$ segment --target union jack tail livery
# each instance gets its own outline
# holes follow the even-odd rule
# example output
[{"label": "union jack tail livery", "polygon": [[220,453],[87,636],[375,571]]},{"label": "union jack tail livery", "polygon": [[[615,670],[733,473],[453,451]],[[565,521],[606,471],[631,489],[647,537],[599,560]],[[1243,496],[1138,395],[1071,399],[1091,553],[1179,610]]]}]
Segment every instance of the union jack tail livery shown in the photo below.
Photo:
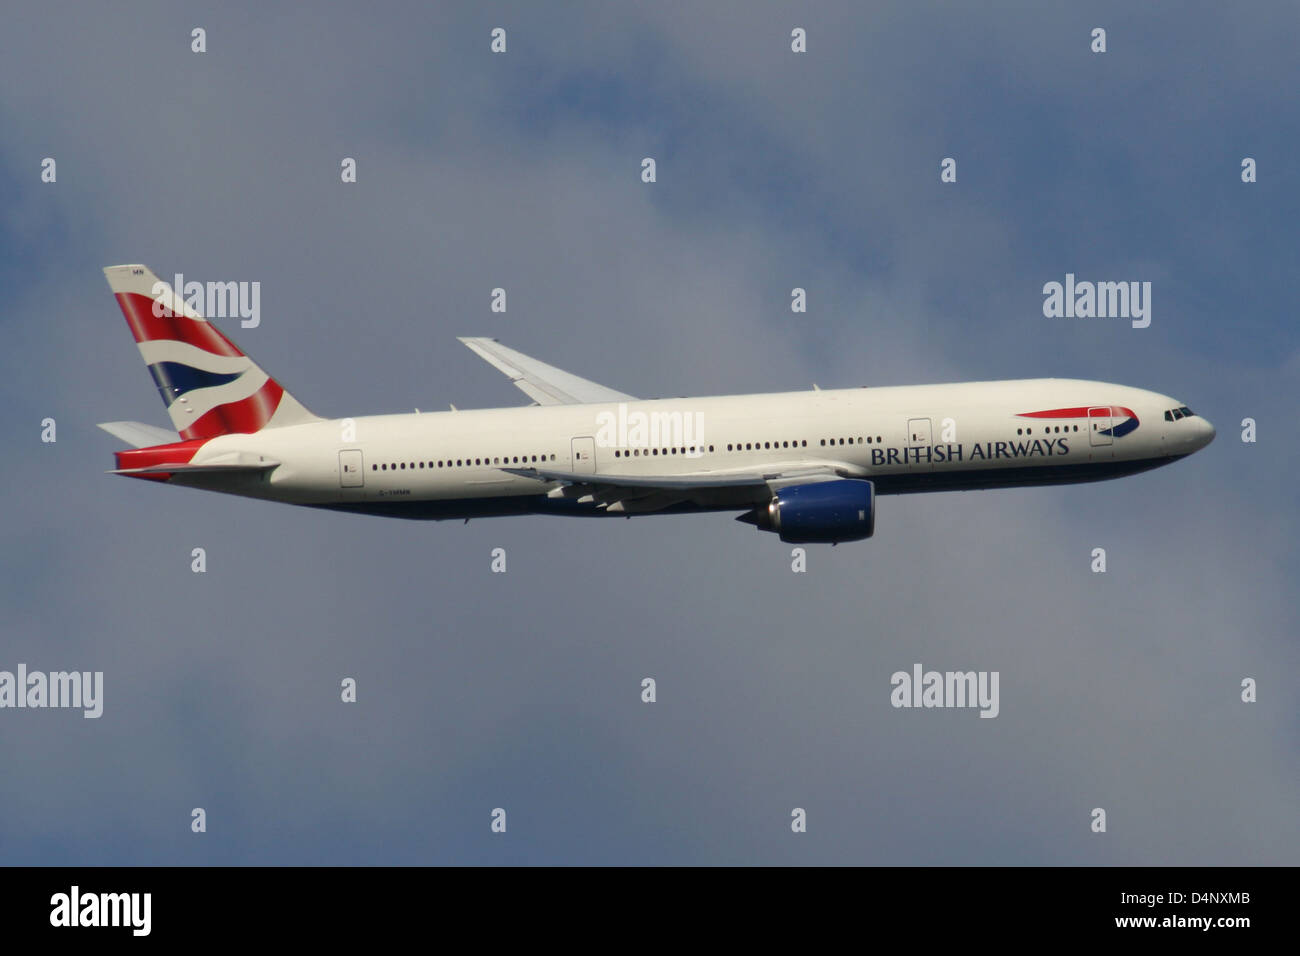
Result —
[{"label": "union jack tail livery", "polygon": [[171,288],[143,264],[110,266],[103,270],[166,406],[175,430],[184,440],[204,440],[227,434],[254,433],[266,427],[302,424],[319,420]]}]

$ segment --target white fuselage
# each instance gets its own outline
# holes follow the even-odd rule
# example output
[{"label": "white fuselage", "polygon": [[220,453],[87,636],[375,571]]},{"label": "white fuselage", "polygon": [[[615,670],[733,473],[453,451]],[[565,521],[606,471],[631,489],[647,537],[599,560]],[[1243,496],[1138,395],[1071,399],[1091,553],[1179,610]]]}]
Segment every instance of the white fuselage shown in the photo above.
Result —
[{"label": "white fuselage", "polygon": [[323,421],[212,438],[194,455],[194,465],[237,453],[280,462],[261,476],[190,475],[173,479],[176,483],[292,503],[414,518],[450,518],[533,512],[590,513],[744,508],[767,501],[772,490],[750,488],[650,497],[639,505],[609,507],[558,482],[502,470],[530,468],[624,478],[714,478],[759,472],[773,475],[771,489],[796,482],[800,473],[871,479],[881,494],[1091,481],[1145,470],[1187,455],[1210,442],[1214,428],[1200,416],[1166,419],[1182,403],[1148,390],[1062,378],[916,386],[822,390],[715,397],[385,415]]}]

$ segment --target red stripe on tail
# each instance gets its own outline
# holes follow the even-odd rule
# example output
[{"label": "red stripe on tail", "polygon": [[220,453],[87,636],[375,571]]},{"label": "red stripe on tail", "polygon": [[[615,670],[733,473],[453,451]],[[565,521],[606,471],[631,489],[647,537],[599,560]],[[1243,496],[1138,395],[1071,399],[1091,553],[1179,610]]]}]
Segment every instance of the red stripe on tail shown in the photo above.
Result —
[{"label": "red stripe on tail", "polygon": [[154,315],[155,299],[136,293],[116,293],[116,297],[136,342],[167,340],[180,341],[217,355],[236,357],[245,355],[218,330],[206,321],[197,321],[182,315]]},{"label": "red stripe on tail", "polygon": [[266,425],[278,407],[284,390],[272,379],[268,379],[260,389],[247,398],[217,406],[204,414],[187,427],[180,430],[180,435],[186,439],[207,439],[230,433],[250,433],[257,432]]}]

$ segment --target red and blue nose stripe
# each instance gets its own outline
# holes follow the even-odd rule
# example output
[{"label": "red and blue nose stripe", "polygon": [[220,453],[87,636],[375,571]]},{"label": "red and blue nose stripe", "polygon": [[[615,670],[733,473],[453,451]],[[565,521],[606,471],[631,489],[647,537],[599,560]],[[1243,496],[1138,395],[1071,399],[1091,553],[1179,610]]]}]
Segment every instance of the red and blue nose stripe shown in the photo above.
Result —
[{"label": "red and blue nose stripe", "polygon": [[[1140,420],[1130,408],[1119,406],[1078,406],[1080,407],[1063,408],[1025,413],[1018,413],[1018,417],[1042,419],[1065,419],[1099,417],[1108,417],[1112,419],[1111,427],[1099,430],[1099,434],[1118,438],[1126,435],[1139,428]],[[1124,419],[1117,423],[1114,419]]]}]

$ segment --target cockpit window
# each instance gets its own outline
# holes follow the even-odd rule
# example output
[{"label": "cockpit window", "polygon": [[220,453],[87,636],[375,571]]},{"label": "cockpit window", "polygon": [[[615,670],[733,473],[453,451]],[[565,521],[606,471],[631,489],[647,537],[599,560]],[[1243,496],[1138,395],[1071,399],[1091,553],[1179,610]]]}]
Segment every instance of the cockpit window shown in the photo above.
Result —
[{"label": "cockpit window", "polygon": [[1164,413],[1164,420],[1170,422],[1174,421],[1173,412],[1172,410],[1166,410]]},{"label": "cockpit window", "polygon": [[1183,406],[1178,409],[1179,412],[1181,412],[1183,417],[1191,417],[1195,414],[1187,406]]}]

